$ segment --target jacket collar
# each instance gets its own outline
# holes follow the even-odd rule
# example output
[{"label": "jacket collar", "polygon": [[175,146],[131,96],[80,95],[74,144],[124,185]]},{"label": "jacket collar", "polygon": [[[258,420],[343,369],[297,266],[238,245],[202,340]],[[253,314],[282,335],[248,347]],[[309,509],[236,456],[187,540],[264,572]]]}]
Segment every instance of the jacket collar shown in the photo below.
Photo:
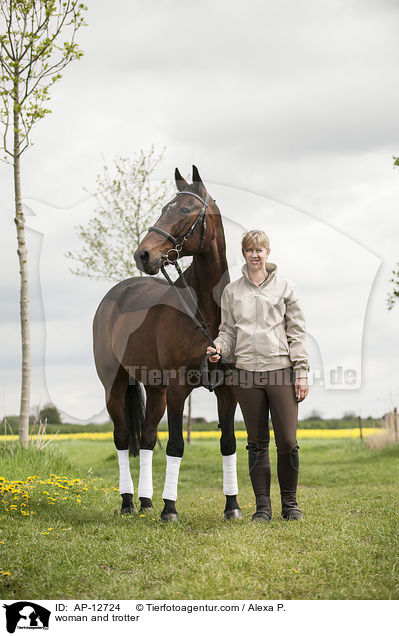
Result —
[{"label": "jacket collar", "polygon": [[[266,270],[268,274],[268,276],[265,282],[264,281],[265,286],[274,277],[277,270],[277,268],[276,264],[267,261],[266,264]],[[246,264],[245,262],[241,270],[243,274],[243,275],[250,285],[257,287],[259,287],[249,278],[247,262]]]}]

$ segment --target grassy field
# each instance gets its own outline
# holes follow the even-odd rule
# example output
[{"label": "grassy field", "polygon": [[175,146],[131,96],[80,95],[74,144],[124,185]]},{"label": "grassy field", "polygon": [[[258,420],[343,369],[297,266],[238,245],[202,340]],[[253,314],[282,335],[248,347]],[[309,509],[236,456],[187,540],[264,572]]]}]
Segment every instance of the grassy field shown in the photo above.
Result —
[{"label": "grassy field", "polygon": [[[0,470],[4,490],[0,508],[0,599],[60,599],[64,598],[111,599],[399,599],[399,510],[398,503],[399,469],[399,444],[373,452],[355,439],[303,439],[300,443],[301,470],[299,500],[306,519],[298,523],[281,520],[275,474],[275,452],[272,453],[273,486],[272,497],[274,516],[269,524],[252,524],[253,500],[247,472],[245,440],[238,441],[239,497],[244,519],[233,523],[223,522],[222,463],[216,440],[195,440],[186,449],[182,465],[177,506],[181,520],[175,524],[165,524],[159,520],[165,463],[165,449],[157,449],[154,455],[154,513],[143,516],[120,517],[116,454],[111,441],[55,441],[43,451],[0,451]],[[138,483],[137,458],[133,463],[134,484]]]}]

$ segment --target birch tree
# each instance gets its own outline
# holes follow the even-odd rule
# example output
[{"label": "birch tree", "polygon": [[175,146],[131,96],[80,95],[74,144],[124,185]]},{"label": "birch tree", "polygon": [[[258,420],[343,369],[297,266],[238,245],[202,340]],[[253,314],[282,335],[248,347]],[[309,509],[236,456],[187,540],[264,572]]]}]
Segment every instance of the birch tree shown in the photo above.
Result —
[{"label": "birch tree", "polygon": [[0,0],[0,66],[1,78],[0,91],[2,102],[0,113],[3,134],[1,146],[4,152],[3,160],[10,164],[13,169],[15,212],[14,218],[17,237],[17,249],[20,273],[20,317],[22,352],[22,368],[19,437],[20,444],[27,448],[29,435],[29,425],[31,362],[29,316],[28,254],[27,250],[21,188],[21,155],[32,145],[31,134],[33,126],[51,112],[46,106],[50,96],[50,89],[62,76],[61,72],[69,63],[80,58],[83,54],[75,40],[77,31],[85,24],[84,17],[86,6],[77,0]]},{"label": "birch tree", "polygon": [[76,228],[77,235],[81,241],[81,248],[75,251],[67,251],[66,256],[77,264],[69,270],[74,274],[100,280],[106,280],[118,282],[126,278],[143,273],[137,270],[133,256],[147,229],[159,216],[163,205],[171,198],[174,191],[166,180],[155,181],[154,174],[164,155],[164,150],[158,154],[153,147],[147,152],[140,150],[131,157],[119,157],[115,159],[112,166],[105,165],[102,173],[98,175],[96,180],[97,188],[94,195],[96,206],[93,216],[86,226],[81,225]]}]

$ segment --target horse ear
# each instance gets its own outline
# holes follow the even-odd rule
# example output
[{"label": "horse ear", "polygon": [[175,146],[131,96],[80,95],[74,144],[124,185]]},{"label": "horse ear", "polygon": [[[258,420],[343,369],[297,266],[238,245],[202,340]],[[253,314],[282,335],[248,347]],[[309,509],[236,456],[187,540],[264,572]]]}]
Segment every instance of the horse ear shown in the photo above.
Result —
[{"label": "horse ear", "polygon": [[192,167],[192,179],[193,183],[203,183],[198,170],[196,166],[194,164]]},{"label": "horse ear", "polygon": [[185,179],[183,178],[178,169],[177,167],[175,170],[175,179],[177,188],[179,192],[180,192],[186,189],[189,185]]},{"label": "horse ear", "polygon": [[193,185],[196,186],[196,191],[203,197],[205,197],[206,193],[206,188],[204,184],[203,183],[198,171],[197,167],[193,165],[193,171],[192,173]]}]

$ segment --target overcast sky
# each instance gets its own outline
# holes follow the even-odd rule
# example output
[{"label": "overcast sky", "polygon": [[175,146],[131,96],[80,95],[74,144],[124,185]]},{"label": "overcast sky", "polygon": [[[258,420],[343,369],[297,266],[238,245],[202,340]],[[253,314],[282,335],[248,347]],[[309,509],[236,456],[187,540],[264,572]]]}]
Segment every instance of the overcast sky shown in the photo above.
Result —
[{"label": "overcast sky", "polygon": [[[326,417],[340,417],[345,410],[376,417],[398,404],[399,306],[390,312],[385,309],[390,273],[399,257],[399,172],[392,169],[392,155],[399,154],[398,46],[399,4],[394,0],[320,1],[287,0],[240,3],[168,0],[153,2],[89,0],[88,25],[78,36],[85,57],[67,67],[62,81],[52,90],[51,114],[34,128],[34,147],[23,155],[22,178],[23,196],[28,214],[33,360],[32,405],[52,400],[72,419],[104,418],[103,390],[94,371],[91,350],[91,323],[95,309],[110,284],[77,279],[70,274],[63,254],[76,243],[74,227],[89,218],[95,204],[84,189],[93,190],[104,159],[110,163],[116,155],[128,156],[142,148],[167,148],[158,177],[171,179],[176,165],[185,175],[196,163],[211,194],[216,198],[224,218],[232,280],[240,275],[241,262],[239,244],[242,231],[257,227],[271,235],[271,260],[300,288],[307,318],[313,386],[300,411],[303,417],[316,408]],[[19,284],[13,209],[12,169],[0,165],[1,226],[0,283],[1,315],[0,414],[19,412],[20,349],[18,307]],[[194,415],[216,418],[216,398],[203,389],[194,392]],[[321,385],[337,367],[355,372],[355,383],[343,386]]]}]

